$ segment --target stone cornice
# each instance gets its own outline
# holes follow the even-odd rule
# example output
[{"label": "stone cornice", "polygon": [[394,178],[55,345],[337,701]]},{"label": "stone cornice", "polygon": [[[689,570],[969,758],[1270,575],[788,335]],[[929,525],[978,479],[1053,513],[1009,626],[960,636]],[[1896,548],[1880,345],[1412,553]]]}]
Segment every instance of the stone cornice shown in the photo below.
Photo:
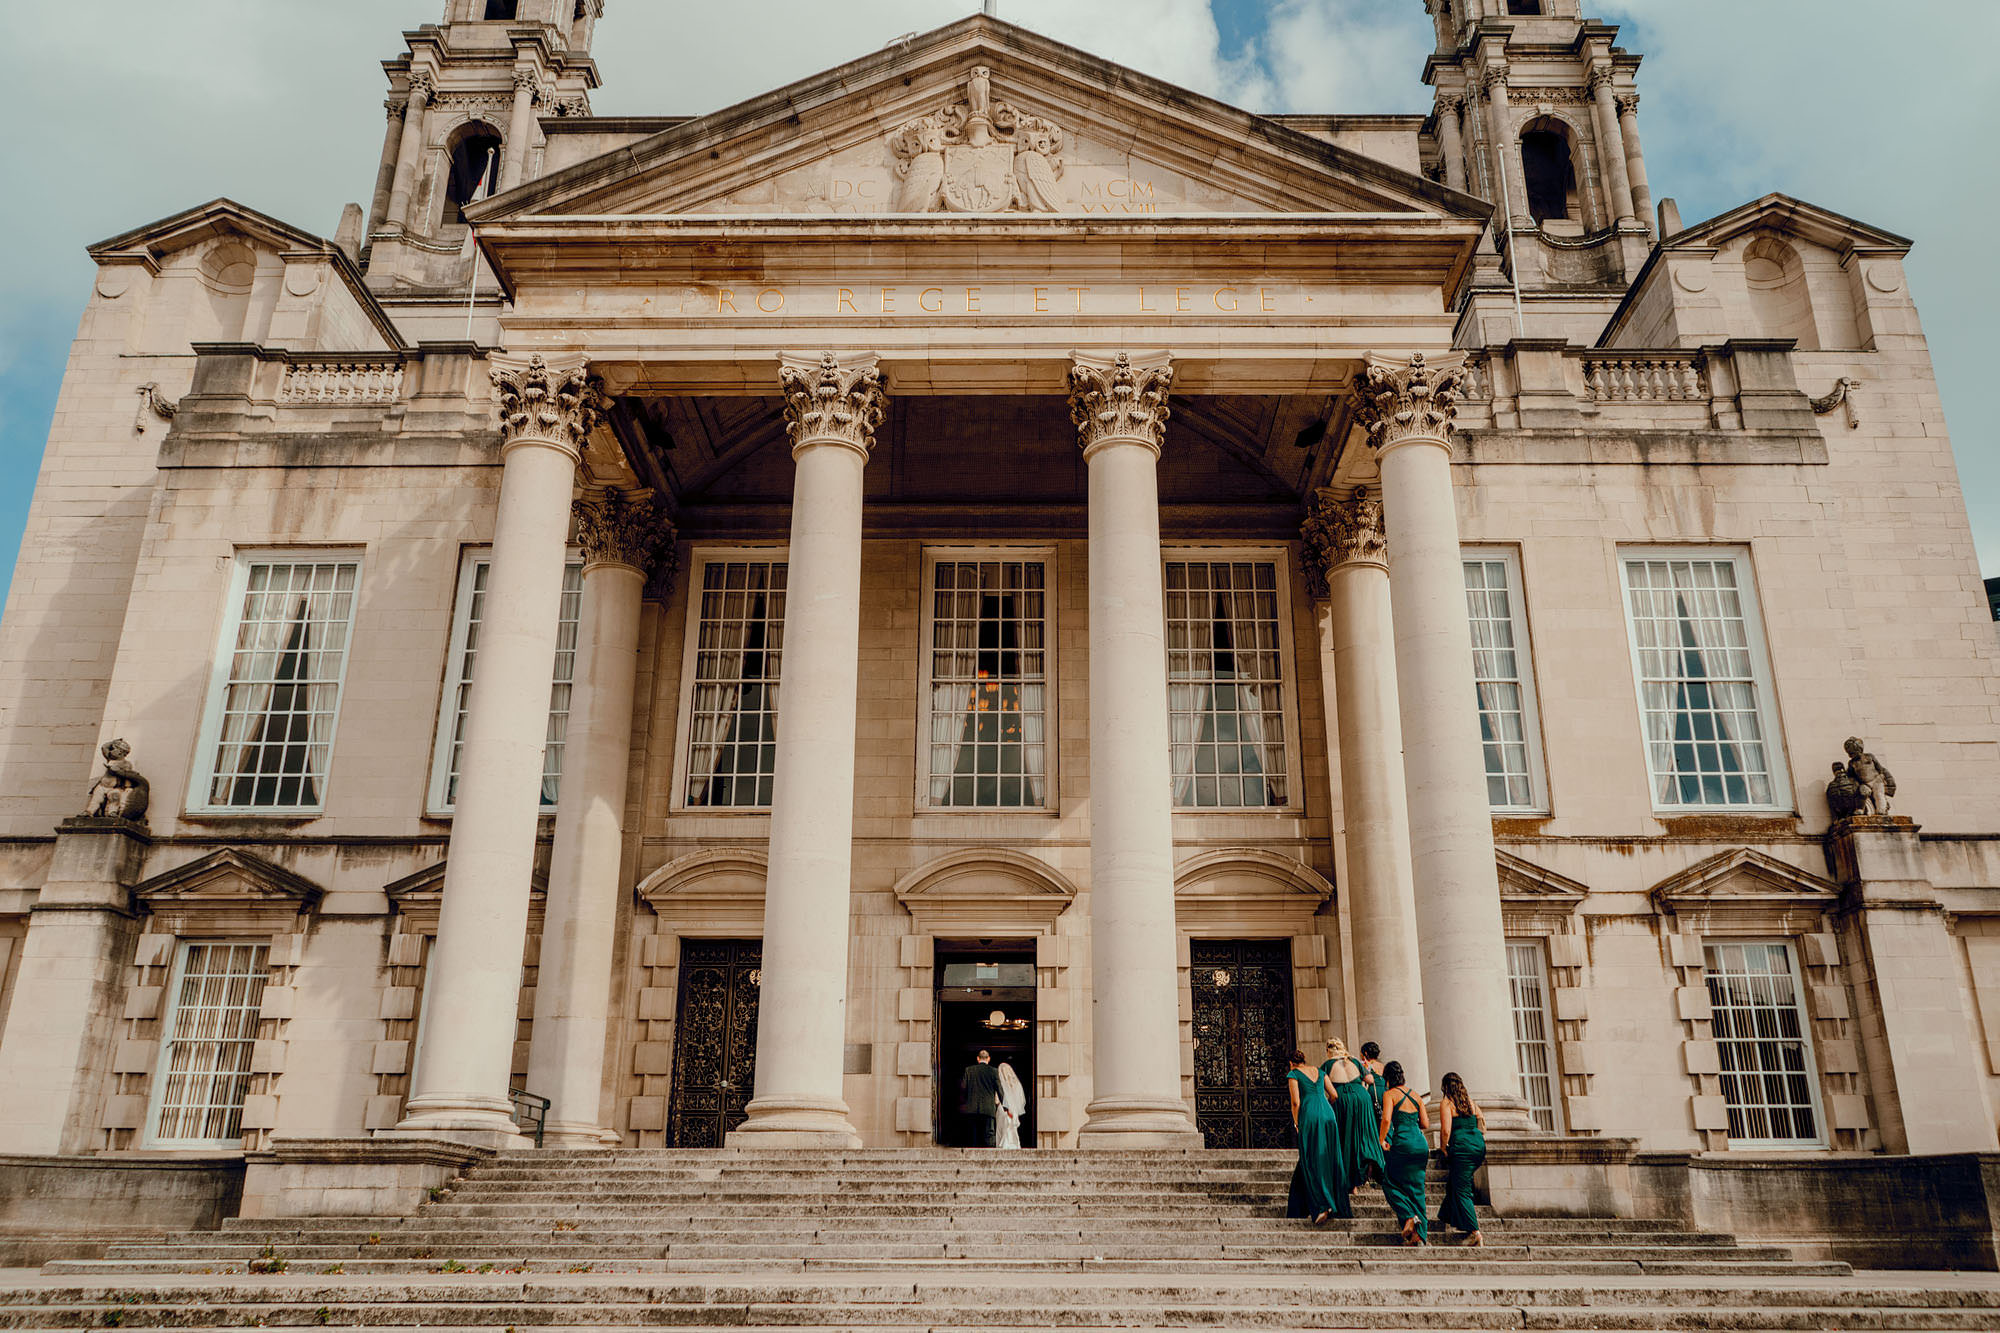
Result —
[{"label": "stone cornice", "polygon": [[1100,446],[1113,441],[1135,441],[1149,446],[1157,456],[1163,446],[1165,427],[1171,413],[1168,396],[1175,372],[1166,353],[1143,357],[1136,364],[1129,353],[1120,350],[1112,360],[1075,356],[1069,374],[1069,411],[1079,433],[1079,443],[1086,459]]},{"label": "stone cornice", "polygon": [[1465,357],[1455,352],[1430,361],[1420,352],[1406,360],[1371,355],[1354,398],[1357,419],[1367,430],[1369,444],[1380,452],[1411,440],[1431,440],[1449,445],[1454,433],[1459,383]]},{"label": "stone cornice", "polygon": [[496,389],[503,452],[517,444],[530,442],[547,443],[579,456],[586,440],[608,405],[600,383],[588,373],[588,362],[580,355],[560,357],[552,363],[536,352],[524,362],[514,358],[493,357],[490,375]]}]

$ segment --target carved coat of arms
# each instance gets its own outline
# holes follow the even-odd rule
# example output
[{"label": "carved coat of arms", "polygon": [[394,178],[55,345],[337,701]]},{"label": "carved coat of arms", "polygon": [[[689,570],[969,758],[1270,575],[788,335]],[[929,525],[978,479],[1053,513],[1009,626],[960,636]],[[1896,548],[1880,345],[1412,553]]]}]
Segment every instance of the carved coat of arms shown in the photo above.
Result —
[{"label": "carved coat of arms", "polygon": [[964,98],[936,112],[904,123],[888,139],[899,179],[895,205],[898,212],[992,213],[1008,211],[1059,212],[1065,203],[1062,187],[1062,130],[1047,120],[1018,112],[1006,102],[992,99],[989,68],[973,68]]}]

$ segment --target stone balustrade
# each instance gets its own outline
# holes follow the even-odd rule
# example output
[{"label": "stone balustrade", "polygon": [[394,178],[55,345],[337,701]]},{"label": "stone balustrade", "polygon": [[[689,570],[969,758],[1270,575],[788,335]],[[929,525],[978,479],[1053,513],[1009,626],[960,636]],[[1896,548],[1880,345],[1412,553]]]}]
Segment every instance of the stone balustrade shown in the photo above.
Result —
[{"label": "stone balustrade", "polygon": [[332,357],[288,359],[283,364],[276,400],[289,404],[383,404],[395,402],[401,395],[404,376],[403,358],[397,354],[360,358],[349,354]]},{"label": "stone balustrade", "polygon": [[1607,352],[1590,353],[1582,358],[1585,385],[1593,403],[1706,401],[1710,395],[1705,360],[1701,352],[1672,351],[1655,353]]}]

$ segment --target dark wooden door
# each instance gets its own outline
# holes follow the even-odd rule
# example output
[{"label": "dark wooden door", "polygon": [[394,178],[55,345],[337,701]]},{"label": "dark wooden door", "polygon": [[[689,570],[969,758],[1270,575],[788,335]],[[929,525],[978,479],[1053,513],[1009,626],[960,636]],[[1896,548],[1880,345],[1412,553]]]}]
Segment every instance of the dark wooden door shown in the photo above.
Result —
[{"label": "dark wooden door", "polygon": [[674,1059],[666,1144],[679,1147],[721,1147],[726,1134],[744,1122],[753,1092],[758,1003],[761,978],[761,941],[682,939]]},{"label": "dark wooden door", "polygon": [[1196,1117],[1208,1148],[1283,1148],[1294,1144],[1285,1078],[1294,1038],[1290,941],[1231,941],[1197,940],[1191,943]]}]

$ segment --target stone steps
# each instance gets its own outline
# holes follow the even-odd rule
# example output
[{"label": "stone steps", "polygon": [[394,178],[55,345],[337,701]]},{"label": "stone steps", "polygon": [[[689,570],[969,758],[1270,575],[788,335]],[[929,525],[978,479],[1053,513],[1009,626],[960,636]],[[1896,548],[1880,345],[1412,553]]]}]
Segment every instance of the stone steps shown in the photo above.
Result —
[{"label": "stone steps", "polygon": [[1484,1248],[1403,1248],[1377,1190],[1356,1193],[1356,1216],[1319,1227],[1282,1217],[1291,1154],[635,1152],[505,1154],[475,1168],[413,1217],[234,1219],[221,1231],[114,1240],[99,1258],[66,1257],[23,1286],[0,1281],[0,1328],[308,1326],[552,1328],[637,1326],[925,1329],[1103,1328],[2000,1329],[2000,1281],[1857,1278],[1841,1263],[1797,1263],[1786,1249],[1648,1219],[1487,1218]]}]

